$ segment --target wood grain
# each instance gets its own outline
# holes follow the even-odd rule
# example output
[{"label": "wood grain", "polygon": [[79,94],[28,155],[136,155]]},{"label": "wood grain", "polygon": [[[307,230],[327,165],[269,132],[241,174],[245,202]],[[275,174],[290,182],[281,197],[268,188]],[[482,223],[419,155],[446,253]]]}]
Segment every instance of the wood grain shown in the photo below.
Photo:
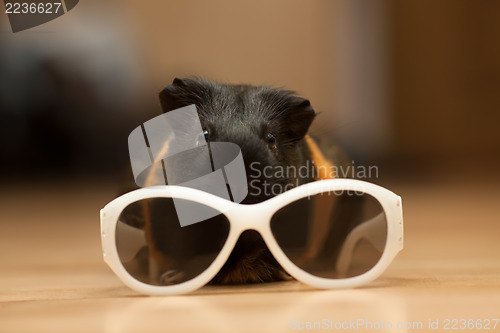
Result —
[{"label": "wood grain", "polygon": [[375,322],[407,323],[410,328],[391,330],[397,332],[436,332],[428,328],[428,320],[439,320],[441,330],[445,319],[483,319],[500,317],[500,208],[500,193],[498,184],[463,184],[445,183],[413,185],[394,184],[393,189],[403,197],[405,221],[405,248],[385,274],[375,282],[357,289],[323,291],[310,288],[295,281],[244,286],[206,287],[192,294],[172,297],[144,297],[125,287],[103,263],[100,251],[98,210],[114,197],[114,186],[83,184],[3,187],[0,194],[1,227],[0,240],[0,332],[265,332],[281,332],[294,331],[294,325],[330,320],[334,323],[360,319]]}]

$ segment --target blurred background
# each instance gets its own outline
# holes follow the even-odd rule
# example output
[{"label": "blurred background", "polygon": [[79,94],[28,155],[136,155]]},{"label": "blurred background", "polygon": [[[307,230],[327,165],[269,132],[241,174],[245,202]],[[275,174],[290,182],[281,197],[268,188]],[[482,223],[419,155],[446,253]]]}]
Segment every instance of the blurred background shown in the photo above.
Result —
[{"label": "blurred background", "polygon": [[[290,318],[359,318],[361,314],[369,319],[424,320],[438,318],[498,318],[500,281],[499,238],[500,164],[500,0],[436,0],[401,1],[393,0],[263,0],[241,1],[219,0],[148,1],[126,0],[81,0],[74,9],[51,22],[13,34],[3,8],[0,15],[0,332],[130,332],[147,324],[155,331],[180,331],[188,325],[200,326],[195,331],[205,331],[212,325],[219,332],[242,331],[241,322],[254,331],[261,331],[264,323],[287,329]],[[126,138],[135,127],[161,113],[158,92],[175,78],[194,75],[229,83],[265,84],[290,89],[307,98],[319,114],[313,124],[313,132],[339,143],[357,165],[378,166],[378,177],[370,180],[402,195],[405,216],[405,248],[382,277],[366,288],[326,292],[295,292],[294,284],[282,287],[262,286],[260,293],[248,286],[229,290],[239,297],[223,296],[216,290],[212,296],[142,299],[125,287],[103,263],[100,242],[99,209],[116,197],[123,174],[130,168]]]},{"label": "blurred background", "polygon": [[315,132],[335,139],[358,164],[379,165],[379,177],[412,181],[458,175],[495,177],[500,163],[500,19],[500,1],[437,1],[289,0],[236,2],[227,0],[203,1],[107,1],[85,0],[70,12],[49,23],[21,32],[12,33],[5,12],[0,15],[0,157],[2,182],[82,176],[90,179],[115,178],[128,166],[127,136],[134,127],[160,113],[157,93],[175,77],[198,76],[230,83],[264,84],[290,89],[311,100],[313,106],[320,114],[312,127]]}]

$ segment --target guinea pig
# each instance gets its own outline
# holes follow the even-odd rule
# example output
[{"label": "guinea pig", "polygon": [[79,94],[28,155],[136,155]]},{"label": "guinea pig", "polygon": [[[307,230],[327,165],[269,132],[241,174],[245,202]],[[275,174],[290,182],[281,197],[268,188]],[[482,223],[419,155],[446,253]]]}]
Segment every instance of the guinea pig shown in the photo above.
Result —
[{"label": "guinea pig", "polygon": [[[327,158],[317,143],[308,133],[311,124],[316,117],[316,113],[307,99],[298,96],[291,91],[261,86],[223,84],[198,78],[175,78],[172,83],[163,89],[158,96],[164,113],[195,103],[203,130],[203,134],[207,142],[232,142],[240,147],[245,165],[248,187],[248,195],[241,204],[252,204],[261,202],[297,186],[320,179],[333,177],[329,174],[323,174],[315,169],[322,165],[333,165],[331,158]],[[204,244],[214,231],[195,225],[189,240],[183,236],[187,231],[181,228],[152,225],[142,218],[129,218],[129,224],[146,230],[146,237],[150,250],[160,263],[159,284],[172,284],[185,281],[199,273],[189,274],[190,268],[182,263],[192,256],[191,244]],[[270,252],[259,234],[255,231],[248,230],[242,233],[227,261],[219,272],[212,280],[212,284],[233,284],[277,281],[289,278]],[[162,208],[155,209],[163,215],[175,214],[172,203],[162,202]],[[302,169],[301,173],[279,173],[272,170],[286,170],[291,166],[296,170]],[[137,214],[142,208],[136,207],[130,210],[129,215]],[[168,253],[176,252],[176,260],[170,259]],[[206,249],[207,253],[214,250],[209,243]],[[216,253],[206,263],[198,265],[208,266]]]}]

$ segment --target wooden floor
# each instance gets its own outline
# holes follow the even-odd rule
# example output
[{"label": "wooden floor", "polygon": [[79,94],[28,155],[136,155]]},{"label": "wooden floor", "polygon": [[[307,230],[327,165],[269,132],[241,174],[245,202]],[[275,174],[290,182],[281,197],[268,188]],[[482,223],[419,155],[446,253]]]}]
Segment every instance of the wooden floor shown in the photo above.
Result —
[{"label": "wooden floor", "polygon": [[447,183],[406,185],[395,182],[391,189],[402,196],[405,219],[405,248],[382,277],[367,286],[356,289],[321,291],[294,282],[232,287],[206,287],[193,294],[173,297],[147,297],[139,295],[125,287],[102,261],[99,237],[99,209],[114,197],[114,187],[105,185],[77,184],[70,186],[56,186],[44,184],[17,187],[5,186],[0,189],[0,332],[215,332],[289,332],[320,323],[325,331],[377,331],[392,325],[394,332],[434,332],[453,327],[454,319],[458,320],[458,332],[473,331],[460,329],[463,318],[470,325],[489,324],[490,331],[500,331],[500,323],[493,329],[496,319],[500,319],[500,183]]}]

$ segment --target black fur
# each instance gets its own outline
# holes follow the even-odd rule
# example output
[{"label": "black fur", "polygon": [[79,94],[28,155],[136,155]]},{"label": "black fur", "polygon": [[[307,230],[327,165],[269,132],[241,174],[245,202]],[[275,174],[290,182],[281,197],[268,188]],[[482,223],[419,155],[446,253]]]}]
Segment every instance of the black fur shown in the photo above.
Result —
[{"label": "black fur", "polygon": [[[253,186],[259,186],[265,179],[256,180],[257,174],[256,167],[274,166],[302,166],[310,158],[308,149],[303,139],[316,115],[308,100],[294,95],[291,91],[259,86],[221,84],[200,79],[176,79],[160,92],[160,100],[164,113],[186,105],[195,104],[197,108],[203,129],[208,130],[208,141],[231,142],[238,144],[242,151],[249,182],[254,181]],[[213,281],[217,283],[237,283],[279,280],[282,276],[281,269],[257,233],[247,231],[240,238],[228,261]],[[260,194],[251,189],[243,203],[258,203],[275,195],[271,190],[267,191],[262,190]],[[270,183],[279,183],[282,189],[289,183],[289,188],[315,179],[312,178],[296,178],[266,179]],[[276,149],[270,149],[267,139],[268,132],[276,138]],[[258,165],[250,166],[251,162],[258,162]]]},{"label": "black fur", "polygon": [[[203,129],[208,131],[207,142],[234,142],[241,148],[249,182],[253,181],[249,194],[243,203],[248,204],[261,202],[277,194],[263,190],[259,193],[253,190],[257,186],[263,186],[264,182],[272,184],[279,184],[278,188],[290,188],[314,180],[312,171],[308,173],[311,177],[299,177],[292,174],[288,177],[270,178],[258,177],[259,171],[265,167],[282,167],[293,166],[297,168],[307,163],[311,156],[304,138],[316,114],[308,100],[297,96],[291,91],[259,86],[221,84],[197,78],[176,78],[171,85],[164,88],[160,93],[160,101],[164,113],[191,104],[196,105]],[[241,236],[227,262],[212,282],[217,283],[248,283],[280,280],[286,276],[265,245],[259,234],[254,231],[246,231]],[[275,144],[270,144],[268,138],[269,133],[275,138]],[[258,162],[252,169],[250,166],[252,162]],[[154,242],[161,242],[161,236]],[[309,166],[314,165],[309,161]]]},{"label": "black fur", "polygon": [[[259,86],[239,85],[227,85],[199,79],[181,79],[175,78],[173,83],[162,90],[160,94],[160,100],[164,113],[191,104],[196,105],[203,128],[209,131],[208,141],[231,142],[238,144],[242,150],[249,175],[249,179],[255,179],[251,173],[250,163],[258,161],[262,166],[301,166],[309,157],[309,151],[303,139],[316,114],[308,100],[297,96],[291,91]],[[268,149],[267,136],[269,132],[276,137],[277,149],[273,151]],[[295,184],[311,181],[313,179],[274,179],[275,182]],[[244,203],[250,203],[261,202],[271,196],[250,196]]]}]

